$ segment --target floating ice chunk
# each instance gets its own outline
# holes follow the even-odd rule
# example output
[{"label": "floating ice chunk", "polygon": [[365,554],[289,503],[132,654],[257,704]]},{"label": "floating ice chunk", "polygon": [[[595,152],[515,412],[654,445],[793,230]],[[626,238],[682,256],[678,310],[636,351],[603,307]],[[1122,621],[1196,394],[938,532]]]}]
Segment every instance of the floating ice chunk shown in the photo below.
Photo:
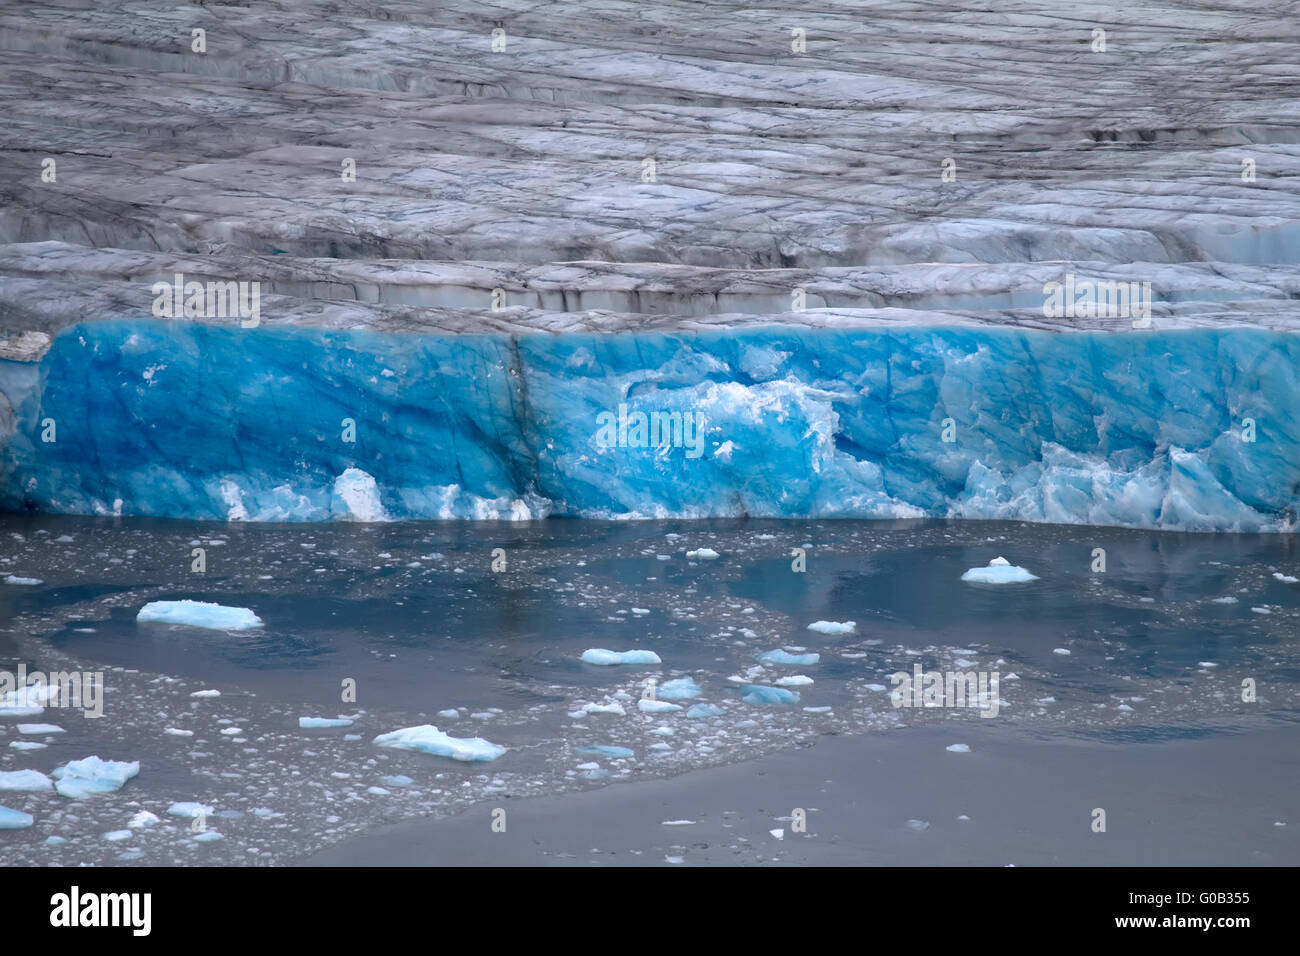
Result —
[{"label": "floating ice chunk", "polygon": [[1219,666],[1216,662],[1211,662],[1203,661],[1198,663],[1198,667],[1207,669],[1211,669],[1216,668]]},{"label": "floating ice chunk", "polygon": [[135,834],[129,829],[124,830],[119,830],[108,832],[103,834],[103,839],[112,842],[120,842],[131,838]]},{"label": "floating ice chunk", "polygon": [[769,834],[779,841],[784,839],[784,828],[778,828],[776,829],[769,830]]},{"label": "floating ice chunk", "polygon": [[190,694],[191,697],[201,699],[217,698],[221,696],[221,692],[219,690],[209,689],[194,692]]},{"label": "floating ice chunk", "polygon": [[689,559],[707,560],[716,559],[720,556],[719,553],[709,548],[702,548],[700,549],[686,552],[686,557]]},{"label": "floating ice chunk", "polygon": [[55,835],[50,835],[44,842],[45,845],[52,846],[62,846],[67,844],[67,839],[63,837]]},{"label": "floating ice chunk", "polygon": [[671,864],[680,864],[684,863],[684,856],[665,855],[665,861]]},{"label": "floating ice chunk", "polygon": [[1300,578],[1293,576],[1285,575],[1279,572],[1274,572],[1272,575],[1273,578],[1283,583],[1292,584],[1300,583]]},{"label": "floating ice chunk", "polygon": [[224,630],[242,630],[262,627],[263,623],[251,609],[190,600],[174,601],[157,601],[146,604],[137,615],[137,622],[148,622],[174,624],[200,628]]},{"label": "floating ice chunk", "polygon": [[884,691],[887,689],[885,685],[874,683],[864,685],[866,690],[878,692]]},{"label": "floating ice chunk", "polygon": [[1004,558],[998,557],[992,560],[987,567],[970,569],[961,576],[961,581],[990,584],[996,584],[1017,583],[1038,580],[1038,577],[1021,567],[1013,566]]},{"label": "floating ice chunk", "polygon": [[959,744],[950,744],[945,748],[948,752],[959,753],[970,753],[971,751],[969,745],[957,743]]},{"label": "floating ice chunk", "polygon": [[139,762],[104,761],[96,755],[68,763],[55,769],[51,775],[58,781],[55,786],[58,793],[66,797],[80,799],[91,795],[113,792],[122,788],[127,781],[138,775],[140,768]]},{"label": "floating ice chunk", "polygon": [[638,700],[638,709],[644,713],[660,713],[683,710],[680,705],[670,703],[666,701],[643,699]]},{"label": "floating ice chunk", "polygon": [[1065,656],[1069,656],[1072,652],[1070,650],[1063,648],[1054,648],[1052,652],[1057,655]]},{"label": "floating ice chunk", "polygon": [[841,635],[856,633],[856,621],[836,622],[820,620],[806,626],[808,630],[827,635]]},{"label": "floating ice chunk", "polygon": [[28,769],[15,771],[0,772],[0,791],[11,791],[34,792],[53,790],[53,784],[50,778],[39,771]]},{"label": "floating ice chunk", "polygon": [[195,835],[192,838],[194,842],[205,843],[217,842],[223,840],[224,836],[220,832],[213,830],[209,830]]},{"label": "floating ice chunk", "polygon": [[1212,603],[1229,605],[1228,604],[1238,604],[1238,598],[1231,596],[1225,596],[1223,597],[1212,599]]},{"label": "floating ice chunk", "polygon": [[657,698],[674,700],[683,699],[691,699],[701,695],[702,690],[692,678],[687,677],[667,681],[659,685],[655,691]]},{"label": "floating ice chunk", "polygon": [[[667,726],[660,726],[650,731],[649,733],[659,736],[674,736],[675,732],[673,729]],[[706,705],[695,705],[698,706],[708,706]],[[688,710],[688,717],[690,712]],[[691,709],[695,709],[693,706]]]},{"label": "floating ice chunk", "polygon": [[381,782],[387,786],[401,788],[411,786],[414,782],[413,778],[403,775],[392,775],[379,778]]},{"label": "floating ice chunk", "polygon": [[740,689],[744,701],[751,704],[776,704],[791,705],[799,702],[800,694],[796,691],[792,691],[781,688],[759,685],[744,685]]},{"label": "floating ice chunk", "polygon": [[792,654],[784,650],[778,649],[761,654],[758,659],[764,663],[771,664],[805,666],[817,664],[820,659],[819,653]]},{"label": "floating ice chunk", "polygon": [[27,828],[33,825],[34,819],[31,815],[0,805],[0,830],[13,830]]},{"label": "floating ice chunk", "polygon": [[9,743],[10,748],[20,751],[30,751],[42,749],[46,749],[47,745],[43,743],[28,741],[13,741]]},{"label": "floating ice chunk", "polygon": [[667,826],[678,826],[695,825],[695,821],[682,819],[683,820],[676,820],[662,821],[660,825]]},{"label": "floating ice chunk", "polygon": [[353,719],[343,718],[300,717],[298,722],[300,729],[322,729],[350,727],[354,723]]},{"label": "floating ice chunk", "polygon": [[722,708],[712,704],[704,703],[700,703],[692,706],[686,712],[686,717],[694,719],[723,716],[725,712]]},{"label": "floating ice chunk", "polygon": [[571,713],[571,717],[582,717],[591,714],[607,714],[623,716],[627,713],[619,701],[608,701],[604,703],[589,703],[584,705],[576,711]]},{"label": "floating ice chunk", "polygon": [[632,650],[621,652],[617,652],[604,649],[594,648],[583,652],[581,660],[586,663],[596,665],[638,664],[645,665],[662,664],[661,658],[654,652],[646,650]]},{"label": "floating ice chunk", "polygon": [[41,724],[20,724],[16,725],[18,732],[25,735],[48,735],[64,733],[64,729],[56,725],[40,723]]},{"label": "floating ice chunk", "polygon": [[910,819],[905,822],[905,826],[918,832],[927,830],[930,826],[929,822],[915,819]]},{"label": "floating ice chunk", "polygon": [[38,586],[44,583],[42,579],[26,577],[10,574],[5,576],[4,583],[8,585],[23,586]]},{"label": "floating ice chunk", "polygon": [[831,712],[834,709],[830,706],[807,706],[802,708],[803,711],[807,713],[818,714]]},{"label": "floating ice chunk", "polygon": [[584,762],[576,766],[576,769],[582,771],[596,771],[601,769],[600,764],[596,762]]},{"label": "floating ice chunk", "polygon": [[0,693],[0,716],[11,717],[19,717],[40,716],[44,711],[45,706],[56,704],[60,691],[60,684],[37,683]]},{"label": "floating ice chunk", "polygon": [[160,818],[154,814],[148,811],[141,811],[132,817],[127,826],[132,829],[141,829],[153,827],[160,822]]},{"label": "floating ice chunk", "polygon": [[458,719],[460,715],[458,710],[453,708],[448,708],[438,712],[437,716],[446,719]]},{"label": "floating ice chunk", "polygon": [[591,745],[576,748],[577,753],[587,756],[599,756],[611,759],[619,759],[630,758],[634,756],[634,751],[628,748],[610,745]]},{"label": "floating ice chunk", "polygon": [[813,679],[804,675],[791,675],[793,676],[782,677],[773,682],[779,686],[808,686],[814,683]]},{"label": "floating ice chunk", "polygon": [[369,786],[366,791],[368,794],[375,795],[390,795],[391,791],[378,786]]},{"label": "floating ice chunk", "polygon": [[1258,607],[1251,607],[1251,611],[1254,613],[1264,615],[1271,615],[1272,613],[1271,608],[1260,606]]},{"label": "floating ice chunk", "polygon": [[215,813],[215,809],[211,806],[195,802],[177,802],[170,805],[166,811],[168,815],[187,819],[191,819],[200,816],[204,817],[211,816]]},{"label": "floating ice chunk", "polygon": [[495,760],[506,752],[506,748],[481,738],[454,738],[440,731],[434,725],[419,725],[380,735],[373,740],[375,744],[383,747],[415,751],[465,762]]},{"label": "floating ice chunk", "polygon": [[184,737],[190,737],[194,736],[194,731],[175,728],[167,728],[162,732],[166,735]]}]

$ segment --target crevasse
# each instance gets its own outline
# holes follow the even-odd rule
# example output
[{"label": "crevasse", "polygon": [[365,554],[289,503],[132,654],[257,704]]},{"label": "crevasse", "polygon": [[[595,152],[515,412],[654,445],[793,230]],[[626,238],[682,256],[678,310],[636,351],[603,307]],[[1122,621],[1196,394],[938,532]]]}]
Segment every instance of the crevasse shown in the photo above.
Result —
[{"label": "crevasse", "polygon": [[[39,363],[0,362],[0,384],[13,413],[3,452],[3,507],[69,513],[114,513],[224,520],[530,519],[549,515],[626,518],[733,516],[981,518],[1209,531],[1289,531],[1300,495],[1300,338],[1251,329],[1060,333],[1009,328],[913,327],[855,329],[764,327],[686,334],[390,334],[280,326],[249,329],[184,322],[133,320],[83,323],[60,332]],[[703,453],[602,442],[597,417],[624,405],[632,412],[689,412],[703,419]],[[53,420],[55,441],[41,440]]]}]

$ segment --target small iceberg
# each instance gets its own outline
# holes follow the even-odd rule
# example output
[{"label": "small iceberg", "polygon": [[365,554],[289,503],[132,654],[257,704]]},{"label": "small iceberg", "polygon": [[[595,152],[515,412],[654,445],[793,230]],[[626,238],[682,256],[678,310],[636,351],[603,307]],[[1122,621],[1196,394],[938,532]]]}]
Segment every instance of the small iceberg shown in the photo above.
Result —
[{"label": "small iceberg", "polygon": [[856,621],[836,622],[820,620],[808,625],[808,630],[827,635],[841,635],[856,633]]},{"label": "small iceberg", "polygon": [[341,718],[300,717],[298,721],[299,729],[325,729],[350,727],[354,723],[353,719]]},{"label": "small iceberg", "polygon": [[55,769],[51,774],[57,781],[55,788],[60,795],[75,799],[116,791],[122,788],[127,781],[138,775],[140,768],[139,762],[104,761],[96,755],[79,760],[70,762]]},{"label": "small iceberg", "polygon": [[610,745],[591,745],[576,748],[576,752],[585,756],[599,756],[611,759],[619,759],[630,758],[634,756],[634,751],[628,748]]},{"label": "small iceberg", "polygon": [[693,719],[715,717],[724,715],[725,711],[718,706],[706,703],[700,703],[692,706],[686,712],[686,717]]},{"label": "small iceberg", "polygon": [[692,551],[686,552],[686,558],[694,560],[711,560],[716,559],[721,555],[717,552],[707,547]]},{"label": "small iceberg", "polygon": [[13,830],[31,827],[35,819],[30,815],[4,806],[0,806],[0,830]]},{"label": "small iceberg", "polygon": [[745,685],[740,688],[742,698],[746,703],[757,704],[776,704],[791,705],[797,703],[800,699],[800,693],[781,688],[759,685]]},{"label": "small iceberg", "polygon": [[758,658],[761,662],[771,664],[805,666],[817,664],[821,656],[817,653],[792,654],[779,649],[764,653]]},{"label": "small iceberg", "polygon": [[43,579],[24,577],[11,574],[5,576],[4,581],[5,584],[19,586],[38,586],[44,583]]},{"label": "small iceberg", "polygon": [[186,600],[174,601],[157,601],[146,604],[137,615],[137,622],[168,623],[200,628],[223,630],[243,630],[262,627],[263,623],[251,609],[226,606],[214,603]]},{"label": "small iceberg", "polygon": [[195,802],[176,802],[169,806],[166,813],[171,816],[187,819],[212,816],[215,812],[214,807]]},{"label": "small iceberg", "polygon": [[662,713],[681,710],[682,706],[664,701],[643,699],[638,700],[638,709],[644,713]]},{"label": "small iceberg", "polygon": [[1024,568],[1012,565],[1004,558],[1000,556],[991,560],[986,567],[969,569],[961,576],[961,580],[974,583],[997,584],[1020,583],[1038,580],[1038,577]]},{"label": "small iceberg", "polygon": [[653,665],[662,663],[660,658],[655,652],[644,650],[633,650],[618,652],[602,649],[594,648],[584,651],[581,657],[582,661],[589,664],[606,666],[610,665],[627,664]]},{"label": "small iceberg", "polygon": [[16,771],[0,772],[0,791],[38,792],[52,790],[53,784],[49,777],[38,771],[29,769]]},{"label": "small iceberg", "polygon": [[440,731],[432,724],[400,729],[377,737],[373,739],[376,745],[389,748],[415,751],[466,762],[495,760],[506,752],[506,748],[481,738],[454,738]]},{"label": "small iceberg", "polygon": [[656,697],[669,700],[690,699],[698,697],[702,694],[702,690],[692,678],[687,677],[668,681],[658,685],[655,691]]}]

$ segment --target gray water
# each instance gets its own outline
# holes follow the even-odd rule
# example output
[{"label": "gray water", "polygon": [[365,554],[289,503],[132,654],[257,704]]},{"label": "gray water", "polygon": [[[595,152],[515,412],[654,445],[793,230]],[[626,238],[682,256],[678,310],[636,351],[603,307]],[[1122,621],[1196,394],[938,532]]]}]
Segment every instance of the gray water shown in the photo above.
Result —
[{"label": "gray water", "polygon": [[[77,802],[52,794],[2,793],[0,803],[38,818],[30,830],[0,832],[6,863],[286,863],[381,822],[452,813],[481,801],[561,792],[746,760],[814,737],[922,724],[1007,732],[1083,740],[1142,740],[1230,732],[1295,718],[1300,697],[1300,590],[1296,542],[1290,535],[1197,535],[1010,523],[795,521],[448,523],[262,525],[13,515],[0,518],[0,573],[43,579],[40,586],[0,585],[0,669],[105,671],[108,690],[103,720],[52,707],[40,717],[0,718],[0,771],[52,768],[89,755],[141,762],[141,774],[116,793]],[[996,718],[968,708],[907,709],[890,704],[890,673],[923,669],[993,671],[1002,677]],[[146,602],[180,597],[252,608],[266,626],[236,633],[136,622]],[[468,763],[374,746],[377,734],[427,722],[457,737],[482,737],[510,749],[492,763]],[[645,681],[692,676],[704,701],[724,709],[719,718],[637,712]],[[793,705],[742,702],[739,678],[762,685],[796,673],[813,678]],[[996,586],[964,583],[960,574],[1000,555],[1040,576],[1036,582]],[[195,843],[188,823],[164,815],[172,800],[215,806],[220,842]],[[578,659],[588,647],[654,650],[663,665],[595,667]],[[755,669],[759,653],[783,647],[819,653],[818,664]],[[58,723],[65,734],[22,737],[48,744],[46,749],[16,752],[17,723]],[[355,717],[347,730],[301,731],[298,716]],[[108,842],[141,809],[164,818],[160,825]],[[853,634],[829,637],[806,629],[815,620],[857,623]],[[635,756],[615,760],[576,752],[589,744],[627,747]],[[573,716],[584,703],[613,701],[626,713]],[[206,573],[190,570],[196,546],[206,550]],[[1258,700],[1242,701],[1244,679],[1257,683]],[[342,700],[343,680],[356,682],[356,702]],[[1092,571],[1095,548],[1105,549],[1106,571]],[[718,551],[718,559],[687,559],[699,547]],[[410,786],[384,785],[381,776],[410,776]],[[805,571],[793,570],[795,548],[804,553]]]}]

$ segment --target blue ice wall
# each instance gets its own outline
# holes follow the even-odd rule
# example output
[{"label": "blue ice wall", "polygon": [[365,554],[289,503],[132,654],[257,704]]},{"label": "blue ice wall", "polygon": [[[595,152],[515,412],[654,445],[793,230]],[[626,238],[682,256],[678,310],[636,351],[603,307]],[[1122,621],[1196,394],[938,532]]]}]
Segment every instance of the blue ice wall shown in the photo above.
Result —
[{"label": "blue ice wall", "polygon": [[[703,334],[531,335],[418,335],[223,326],[145,320],[86,323],[61,332],[42,361],[34,388],[30,366],[0,362],[0,384],[14,406],[14,432],[3,450],[1,504],[11,509],[251,520],[711,516],[949,516],[1208,530],[1286,530],[1300,502],[1300,337],[1254,330],[1081,333],[939,327],[857,330],[768,328]],[[621,404],[628,413],[688,412],[704,420],[699,456],[686,447],[638,447],[601,428],[601,412],[617,416]],[[345,418],[355,421],[355,444],[344,441]],[[45,420],[53,420],[55,442],[41,440]]]}]

